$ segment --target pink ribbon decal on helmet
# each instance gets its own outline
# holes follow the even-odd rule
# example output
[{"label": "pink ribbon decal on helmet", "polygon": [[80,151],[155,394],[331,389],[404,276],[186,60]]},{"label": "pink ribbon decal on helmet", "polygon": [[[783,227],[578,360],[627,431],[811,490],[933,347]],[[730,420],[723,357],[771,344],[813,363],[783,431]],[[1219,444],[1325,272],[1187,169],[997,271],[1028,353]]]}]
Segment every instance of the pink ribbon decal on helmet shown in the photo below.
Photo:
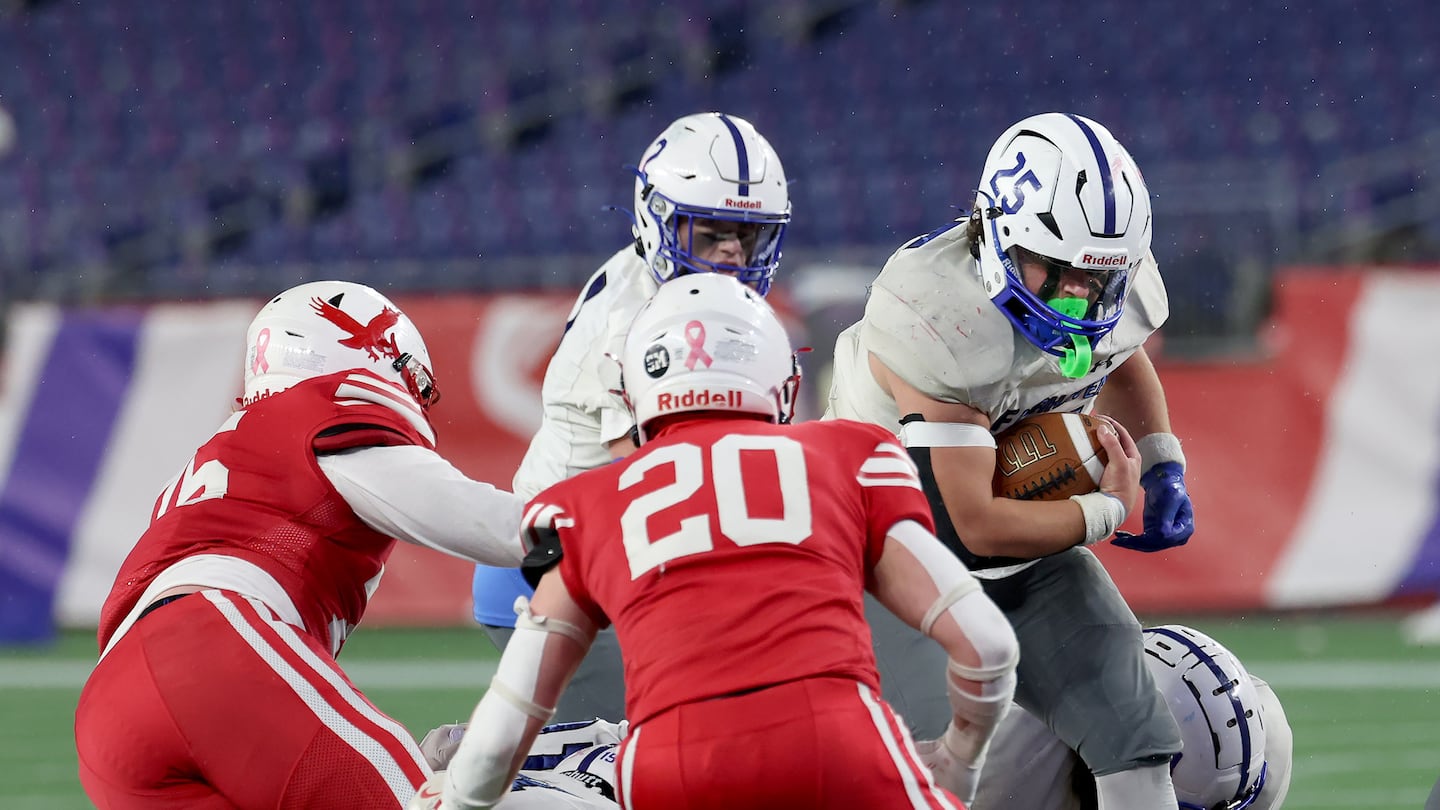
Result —
[{"label": "pink ribbon decal on helmet", "polygon": [[264,328],[258,333],[255,345],[255,356],[251,366],[251,373],[256,374],[264,372],[268,372],[269,368],[268,360],[264,357],[270,341],[270,329]]},{"label": "pink ribbon decal on helmet", "polygon": [[689,348],[685,361],[686,368],[693,371],[697,362],[702,363],[707,368],[712,365],[713,359],[704,349],[704,343],[706,335],[705,326],[698,319],[687,323],[684,332],[686,341]]}]

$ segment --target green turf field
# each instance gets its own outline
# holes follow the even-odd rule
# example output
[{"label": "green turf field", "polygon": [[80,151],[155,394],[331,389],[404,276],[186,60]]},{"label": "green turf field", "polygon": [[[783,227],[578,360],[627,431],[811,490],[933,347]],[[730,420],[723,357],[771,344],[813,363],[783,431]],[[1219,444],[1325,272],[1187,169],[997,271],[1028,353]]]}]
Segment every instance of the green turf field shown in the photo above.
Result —
[{"label": "green turf field", "polygon": [[[1269,616],[1247,619],[1188,618],[1183,621],[1217,637],[1239,654],[1256,674],[1270,681],[1283,702],[1295,733],[1295,766],[1287,810],[1419,810],[1440,771],[1440,648],[1410,649],[1401,642],[1394,617],[1340,618]],[[71,717],[80,686],[94,656],[92,633],[69,633],[46,649],[0,648],[0,807],[4,810],[64,810],[90,807],[77,783]],[[438,630],[361,629],[348,644],[341,662],[375,702],[419,735],[437,724],[464,719],[495,666],[487,643],[476,630],[457,628]]]}]

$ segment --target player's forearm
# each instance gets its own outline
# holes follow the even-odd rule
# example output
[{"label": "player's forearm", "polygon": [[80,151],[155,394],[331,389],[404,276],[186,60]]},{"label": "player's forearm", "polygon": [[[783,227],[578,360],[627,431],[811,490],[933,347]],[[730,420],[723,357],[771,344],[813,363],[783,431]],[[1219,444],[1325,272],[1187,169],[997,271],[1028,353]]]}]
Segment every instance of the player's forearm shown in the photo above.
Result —
[{"label": "player's forearm", "polygon": [[1096,410],[1116,419],[1137,439],[1155,433],[1169,433],[1171,430],[1164,390],[1156,370],[1147,353],[1142,347],[1111,373],[1097,400]]},{"label": "player's forearm", "polygon": [[1085,537],[1085,520],[1079,506],[1069,501],[1051,502],[1014,500],[994,496],[989,478],[976,472],[976,465],[965,457],[965,449],[949,448],[933,448],[931,455],[935,476],[952,525],[957,535],[970,551],[981,556],[1004,556],[1032,559],[1057,553],[1080,543]]},{"label": "player's forearm", "polygon": [[499,566],[518,567],[526,551],[518,531],[523,503],[517,495],[469,478],[433,451],[412,447],[372,447],[319,457],[321,469],[355,512],[370,528],[397,539],[438,550],[470,561]]}]

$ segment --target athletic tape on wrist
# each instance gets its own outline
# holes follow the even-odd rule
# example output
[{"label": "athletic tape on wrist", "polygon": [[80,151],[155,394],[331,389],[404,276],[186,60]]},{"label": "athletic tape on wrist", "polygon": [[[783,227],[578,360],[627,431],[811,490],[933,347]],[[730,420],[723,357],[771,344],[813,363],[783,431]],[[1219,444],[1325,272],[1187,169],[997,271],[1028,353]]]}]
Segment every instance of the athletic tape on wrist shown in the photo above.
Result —
[{"label": "athletic tape on wrist", "polygon": [[1179,438],[1171,433],[1152,433],[1137,440],[1136,445],[1140,455],[1142,473],[1147,472],[1157,464],[1167,462],[1176,462],[1184,469],[1186,461]]},{"label": "athletic tape on wrist", "polygon": [[1096,492],[1083,495],[1070,496],[1070,500],[1074,501],[1081,507],[1085,525],[1085,537],[1080,545],[1092,545],[1100,542],[1111,536],[1125,520],[1127,511],[1124,504],[1117,498],[1102,492]]}]

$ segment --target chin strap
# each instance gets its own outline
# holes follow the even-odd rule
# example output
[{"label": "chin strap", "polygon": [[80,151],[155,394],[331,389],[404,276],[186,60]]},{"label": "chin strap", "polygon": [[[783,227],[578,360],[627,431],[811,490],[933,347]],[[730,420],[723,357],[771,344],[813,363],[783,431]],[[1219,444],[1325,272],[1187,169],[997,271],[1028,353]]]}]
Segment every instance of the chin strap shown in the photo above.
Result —
[{"label": "chin strap", "polygon": [[[1082,377],[1089,371],[1092,355],[1089,338],[1082,335],[1071,335],[1071,345],[1063,348],[1063,353],[1059,361],[1059,367],[1063,375],[1073,379]],[[1083,298],[1052,298],[1046,302],[1049,307],[1066,318],[1075,319],[1083,318],[1089,306],[1089,302]]]}]

